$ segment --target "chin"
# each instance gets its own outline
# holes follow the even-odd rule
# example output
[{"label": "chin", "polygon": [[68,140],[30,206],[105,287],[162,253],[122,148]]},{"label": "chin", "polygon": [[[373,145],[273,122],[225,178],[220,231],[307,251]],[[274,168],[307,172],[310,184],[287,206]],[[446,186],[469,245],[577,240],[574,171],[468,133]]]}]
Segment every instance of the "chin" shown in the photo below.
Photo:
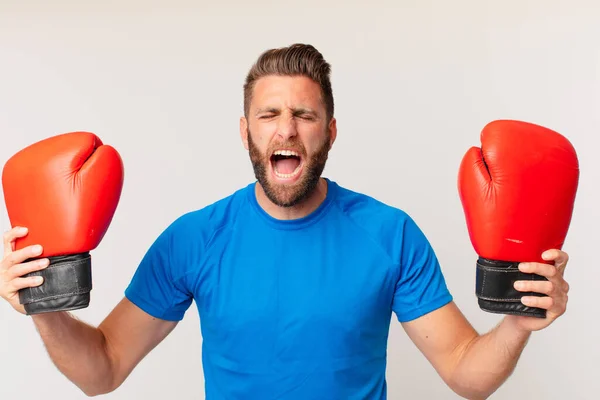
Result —
[{"label": "chin", "polygon": [[309,197],[314,190],[315,185],[311,181],[305,171],[303,166],[300,166],[292,173],[282,176],[273,169],[271,169],[271,173],[259,181],[267,198],[274,204],[280,207],[287,208],[296,206]]},{"label": "chin", "polygon": [[308,196],[306,178],[299,167],[295,172],[282,177],[281,175],[272,170],[272,171],[266,182],[262,183],[264,192],[271,202],[279,206],[288,208],[297,205]]}]

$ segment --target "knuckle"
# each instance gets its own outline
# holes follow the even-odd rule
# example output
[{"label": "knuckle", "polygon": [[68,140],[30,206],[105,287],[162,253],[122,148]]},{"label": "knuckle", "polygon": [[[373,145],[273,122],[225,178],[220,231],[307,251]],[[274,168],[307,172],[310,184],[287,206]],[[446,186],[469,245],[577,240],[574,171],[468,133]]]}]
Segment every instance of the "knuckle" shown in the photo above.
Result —
[{"label": "knuckle", "polygon": [[33,272],[42,270],[46,268],[47,267],[47,263],[42,260],[39,261],[31,262],[29,268],[28,267],[28,272]]},{"label": "knuckle", "polygon": [[18,263],[18,252],[11,252],[5,259],[5,261],[9,264],[8,267],[12,266]]},{"label": "knuckle", "polygon": [[30,247],[26,247],[22,249],[11,253],[12,258],[14,263],[20,263],[24,262],[30,258],[34,252],[33,253]]},{"label": "knuckle", "polygon": [[529,306],[534,307],[538,306],[539,299],[535,296],[524,296],[521,301],[526,305]]},{"label": "knuckle", "polygon": [[38,276],[31,276],[29,277],[25,277],[17,278],[13,280],[12,285],[15,291],[30,287],[36,287],[41,285],[44,279]]},{"label": "knuckle", "polygon": [[23,267],[23,265],[17,265],[11,269],[10,272],[10,278],[15,279],[19,278],[26,274],[27,272]]},{"label": "knuckle", "polygon": [[527,298],[527,305],[534,307],[539,305],[537,297],[533,296],[531,296]]},{"label": "knuckle", "polygon": [[41,270],[45,268],[45,264],[40,261],[31,261],[26,263],[18,265],[13,268],[13,275],[16,277],[23,277],[28,274]]}]

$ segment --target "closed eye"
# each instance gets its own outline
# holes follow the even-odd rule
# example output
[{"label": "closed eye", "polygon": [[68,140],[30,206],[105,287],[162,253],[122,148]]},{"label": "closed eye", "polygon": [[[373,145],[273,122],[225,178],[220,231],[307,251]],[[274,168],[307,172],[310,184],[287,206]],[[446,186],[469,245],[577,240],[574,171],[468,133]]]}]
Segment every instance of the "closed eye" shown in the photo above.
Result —
[{"label": "closed eye", "polygon": [[305,111],[302,111],[294,113],[294,116],[305,120],[312,121],[316,119],[316,115],[314,113]]},{"label": "closed eye", "polygon": [[[307,109],[297,109],[292,112],[293,117],[308,121],[314,121],[318,119],[317,113],[311,110]],[[264,109],[258,112],[257,115],[258,119],[262,120],[266,120],[274,118],[281,114],[279,110],[273,109]]]}]

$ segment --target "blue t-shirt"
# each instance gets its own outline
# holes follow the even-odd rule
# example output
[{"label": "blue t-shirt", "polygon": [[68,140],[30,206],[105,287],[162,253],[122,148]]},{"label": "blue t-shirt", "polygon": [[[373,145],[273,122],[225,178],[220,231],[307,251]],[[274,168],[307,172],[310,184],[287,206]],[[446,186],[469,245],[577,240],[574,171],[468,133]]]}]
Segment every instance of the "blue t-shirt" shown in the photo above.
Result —
[{"label": "blue t-shirt", "polygon": [[268,215],[257,203],[254,182],[212,205],[184,214],[162,232],[144,257],[126,291],[127,298],[153,317],[168,320],[181,320],[194,300],[199,313],[203,344],[202,358],[207,400],[241,399],[332,400],[381,400],[387,397],[386,374],[386,350],[392,311],[399,321],[410,321],[452,301],[435,254],[421,230],[405,212],[328,180],[327,197],[319,208],[304,218],[293,220],[277,220]]}]

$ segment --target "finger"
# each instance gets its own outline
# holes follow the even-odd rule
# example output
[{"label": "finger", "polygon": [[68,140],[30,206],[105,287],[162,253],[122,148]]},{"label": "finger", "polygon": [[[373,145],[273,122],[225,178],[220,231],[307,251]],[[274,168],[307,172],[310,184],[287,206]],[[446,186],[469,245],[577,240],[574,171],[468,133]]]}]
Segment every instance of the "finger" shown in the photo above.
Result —
[{"label": "finger", "polygon": [[5,256],[9,254],[14,251],[14,242],[17,238],[25,236],[28,232],[28,229],[24,227],[14,227],[4,233],[3,238],[4,252]]},{"label": "finger", "polygon": [[550,280],[556,279],[555,277],[559,276],[559,271],[554,265],[542,263],[530,262],[524,262],[519,264],[519,270],[524,273],[536,274],[544,277]]},{"label": "finger", "polygon": [[31,245],[19,250],[14,251],[8,254],[6,258],[8,265],[4,267],[9,269],[16,264],[20,264],[29,259],[39,256],[42,252],[42,246],[38,245]]},{"label": "finger", "polygon": [[561,250],[557,249],[551,249],[542,253],[542,258],[547,261],[553,261],[555,266],[558,268],[564,269],[569,261],[569,255],[565,252]]},{"label": "finger", "polygon": [[19,278],[29,273],[45,269],[49,265],[49,261],[46,257],[42,259],[36,260],[20,264],[15,265],[9,269],[9,279],[14,279]]},{"label": "finger", "polygon": [[520,301],[525,305],[531,307],[541,308],[546,310],[551,309],[555,305],[555,301],[553,297],[547,296],[542,297],[536,296],[523,296]]},{"label": "finger", "polygon": [[551,295],[556,289],[556,285],[551,281],[529,281],[526,280],[522,281],[516,281],[514,285],[515,289],[519,291],[526,292],[530,292],[539,293],[547,295]]},{"label": "finger", "polygon": [[39,276],[29,276],[31,277],[17,278],[10,282],[10,285],[15,293],[22,289],[30,287],[36,287],[41,285],[44,281],[43,277]]}]

